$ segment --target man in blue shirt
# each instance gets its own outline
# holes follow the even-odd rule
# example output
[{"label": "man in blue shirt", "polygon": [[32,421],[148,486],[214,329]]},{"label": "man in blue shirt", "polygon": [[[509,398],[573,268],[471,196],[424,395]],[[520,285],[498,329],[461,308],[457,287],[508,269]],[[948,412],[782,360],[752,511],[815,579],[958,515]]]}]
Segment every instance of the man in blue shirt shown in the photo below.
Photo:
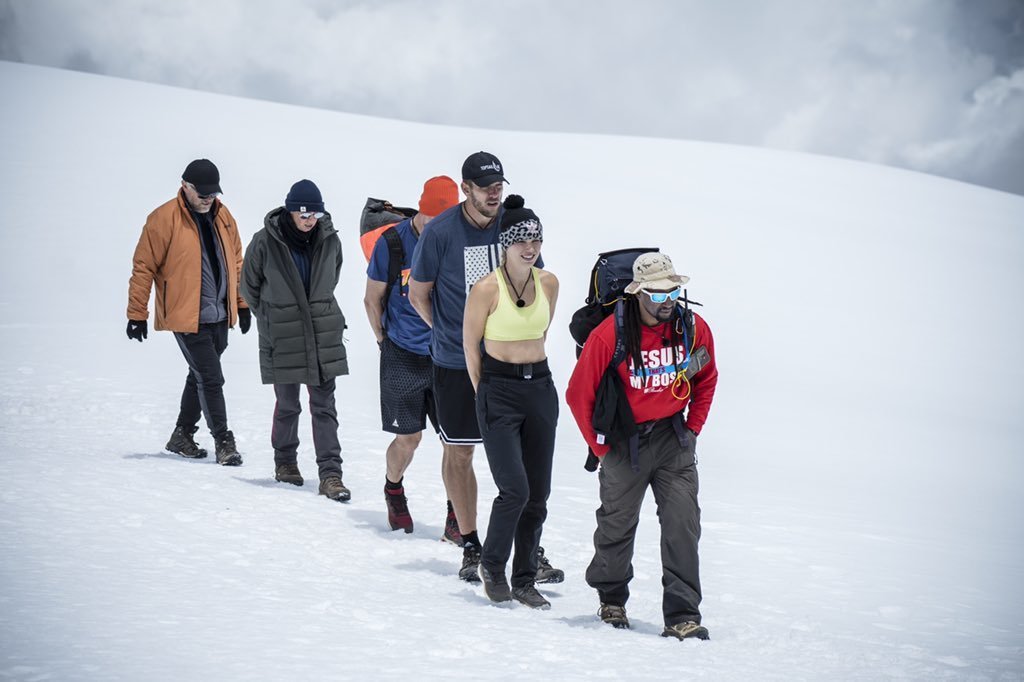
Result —
[{"label": "man in blue shirt", "polygon": [[475,411],[475,393],[466,368],[463,346],[463,320],[466,297],[474,283],[500,265],[499,216],[505,179],[500,161],[492,154],[482,151],[470,155],[463,164],[461,189],[467,198],[463,203],[446,211],[436,218],[417,246],[409,282],[409,301],[432,330],[430,352],[433,364],[433,392],[444,453],[443,474],[448,494],[453,504],[464,545],[463,565],[458,575],[464,580],[477,582],[481,543],[477,531],[477,483],[472,463],[475,444],[482,442]]},{"label": "man in blue shirt", "polygon": [[[413,523],[404,491],[403,477],[421,440],[427,417],[437,426],[432,385],[432,366],[429,347],[431,330],[409,303],[408,281],[413,254],[422,234],[433,217],[458,204],[458,187],[448,176],[438,176],[426,181],[420,200],[418,214],[392,227],[400,239],[403,256],[398,279],[389,283],[391,250],[387,238],[378,238],[369,260],[364,306],[380,349],[380,399],[383,431],[396,434],[386,452],[386,481],[384,491],[390,529],[412,533]],[[458,545],[462,543],[451,502],[443,538]],[[442,476],[446,467],[442,458]]]}]

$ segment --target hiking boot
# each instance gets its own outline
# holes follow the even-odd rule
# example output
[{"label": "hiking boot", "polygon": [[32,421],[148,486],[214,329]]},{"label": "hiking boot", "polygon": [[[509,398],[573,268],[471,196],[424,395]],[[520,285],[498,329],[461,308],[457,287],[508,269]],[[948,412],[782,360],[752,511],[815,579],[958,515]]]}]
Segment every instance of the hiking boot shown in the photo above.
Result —
[{"label": "hiking boot", "polygon": [[221,438],[215,438],[215,448],[216,461],[218,464],[226,466],[240,466],[243,462],[242,457],[237,450],[233,434],[231,431],[227,431]]},{"label": "hiking boot", "polygon": [[388,516],[388,521],[392,531],[402,529],[408,534],[413,532],[413,522],[408,508],[407,499],[404,492],[404,487],[393,490],[389,490],[386,485],[384,490]]},{"label": "hiking boot", "polygon": [[629,629],[630,625],[626,613],[624,606],[609,604],[602,604],[598,614],[603,622],[611,625],[617,629]]},{"label": "hiking boot", "polygon": [[709,633],[707,629],[693,621],[686,621],[675,625],[667,626],[662,633],[662,637],[673,637],[682,640],[689,638],[694,638],[702,640],[709,640]]},{"label": "hiking boot", "polygon": [[453,510],[449,507],[448,513],[446,518],[442,540],[463,548],[465,543],[460,532],[457,520]]},{"label": "hiking boot", "polygon": [[540,584],[549,583],[553,584],[563,582],[564,578],[564,570],[553,568],[545,556],[543,547],[539,547],[537,552],[538,568],[535,577],[536,583]]},{"label": "hiking boot", "polygon": [[511,588],[512,596],[518,601],[531,608],[545,610],[550,609],[551,603],[541,595],[533,584],[529,584],[524,586]]},{"label": "hiking boot", "polygon": [[485,594],[491,601],[496,603],[507,602],[511,600],[512,596],[509,585],[503,572],[493,572],[493,573],[480,564],[478,568],[478,576],[482,582]]},{"label": "hiking boot", "polygon": [[176,426],[165,448],[168,451],[186,458],[205,458],[208,454],[206,450],[199,447],[195,440],[193,439],[193,435],[198,431],[198,427],[188,427]]},{"label": "hiking boot", "polygon": [[304,485],[304,480],[295,461],[289,463],[277,464],[275,470],[275,481],[289,483],[298,486]]},{"label": "hiking boot", "polygon": [[352,496],[349,489],[345,487],[340,476],[329,476],[320,482],[319,490],[319,494],[328,497],[329,499],[341,502],[348,502]]},{"label": "hiking boot", "polygon": [[468,582],[479,582],[480,578],[478,568],[480,566],[481,552],[481,548],[476,546],[471,543],[466,543],[463,548],[464,554],[462,566],[459,572],[459,578]]}]

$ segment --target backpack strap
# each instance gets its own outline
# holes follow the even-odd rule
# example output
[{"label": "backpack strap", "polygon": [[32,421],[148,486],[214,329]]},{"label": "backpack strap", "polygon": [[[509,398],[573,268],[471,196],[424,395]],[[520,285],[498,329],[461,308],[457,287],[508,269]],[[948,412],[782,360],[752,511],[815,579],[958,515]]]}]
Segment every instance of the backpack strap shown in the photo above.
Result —
[{"label": "backpack strap", "polygon": [[389,251],[388,274],[387,285],[382,303],[383,309],[382,327],[386,333],[388,314],[388,302],[393,287],[396,281],[400,280],[402,265],[405,255],[401,240],[394,226],[390,226],[381,235],[385,240]]}]

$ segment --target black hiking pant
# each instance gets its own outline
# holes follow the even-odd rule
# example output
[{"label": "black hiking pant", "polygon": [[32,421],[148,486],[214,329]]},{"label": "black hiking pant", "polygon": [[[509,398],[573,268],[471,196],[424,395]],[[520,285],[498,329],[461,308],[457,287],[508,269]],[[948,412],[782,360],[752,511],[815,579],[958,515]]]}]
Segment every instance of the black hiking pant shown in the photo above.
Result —
[{"label": "black hiking pant", "polygon": [[203,415],[214,439],[221,439],[228,431],[226,408],[223,391],[224,379],[220,358],[228,344],[228,321],[200,324],[197,333],[173,333],[189,367],[189,371],[182,394],[177,425],[185,429],[194,429]]},{"label": "black hiking pant", "polygon": [[617,443],[602,459],[599,475],[601,507],[596,511],[597,527],[594,535],[595,555],[586,572],[587,583],[598,591],[601,602],[624,606],[629,596],[629,583],[633,577],[632,559],[641,506],[648,486],[653,489],[661,530],[661,557],[663,568],[663,616],[667,626],[687,621],[702,622],[699,607],[702,598],[699,571],[698,544],[701,532],[694,439],[684,449],[669,418],[657,423],[647,435],[641,436],[639,447],[639,473],[632,471],[628,443]]},{"label": "black hiking pant", "polygon": [[[493,503],[481,554],[481,564],[491,572],[503,574],[514,545],[515,551],[510,582],[514,588],[534,584],[537,570],[537,553],[547,512],[547,500],[550,493],[555,433],[559,409],[557,394],[546,362],[529,365],[512,365],[485,357],[483,371],[476,397],[476,411],[488,462],[498,493]],[[528,377],[524,375],[523,368],[529,368]]]},{"label": "black hiking pant", "polygon": [[[338,436],[339,425],[335,397],[336,380],[332,378],[318,386],[307,385],[312,426],[313,440],[320,481],[330,476],[342,476],[341,448]],[[275,464],[296,463],[299,443],[298,430],[301,411],[300,394],[301,384],[273,384],[276,398],[271,435]]]}]

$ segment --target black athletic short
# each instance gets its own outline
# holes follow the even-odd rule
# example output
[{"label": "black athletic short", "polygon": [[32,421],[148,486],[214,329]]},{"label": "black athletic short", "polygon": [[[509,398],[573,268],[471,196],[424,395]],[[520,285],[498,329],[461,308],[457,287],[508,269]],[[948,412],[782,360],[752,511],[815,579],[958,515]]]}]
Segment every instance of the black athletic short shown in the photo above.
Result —
[{"label": "black athletic short", "polygon": [[381,346],[380,363],[380,401],[383,431],[403,435],[417,433],[426,429],[426,418],[429,418],[436,431],[438,427],[433,391],[432,362],[430,356],[422,356],[403,349],[386,336]]},{"label": "black athletic short", "polygon": [[482,442],[475,406],[476,398],[467,369],[452,369],[439,366],[435,364],[433,368],[433,387],[439,425],[438,431],[443,442],[456,445],[471,445]]}]

